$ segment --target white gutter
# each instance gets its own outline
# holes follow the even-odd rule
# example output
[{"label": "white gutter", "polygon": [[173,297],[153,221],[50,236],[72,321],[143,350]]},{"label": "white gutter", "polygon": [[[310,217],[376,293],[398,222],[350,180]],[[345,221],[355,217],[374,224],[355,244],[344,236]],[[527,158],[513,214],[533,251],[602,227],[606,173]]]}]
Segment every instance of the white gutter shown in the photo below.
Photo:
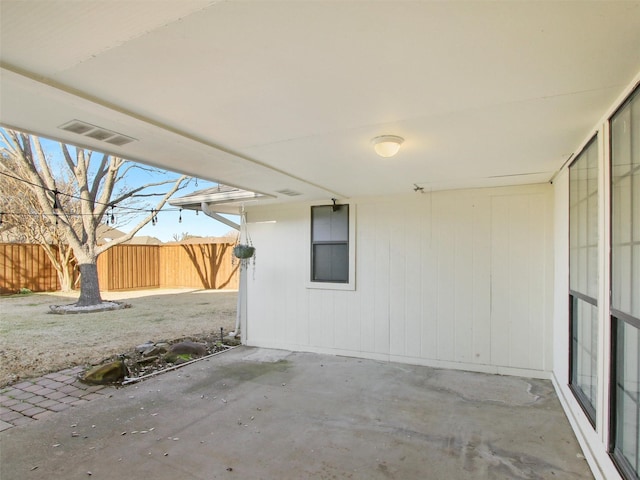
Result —
[{"label": "white gutter", "polygon": [[200,206],[202,211],[208,216],[236,230],[240,231],[240,225],[213,211],[211,209],[207,203],[201,202]]}]

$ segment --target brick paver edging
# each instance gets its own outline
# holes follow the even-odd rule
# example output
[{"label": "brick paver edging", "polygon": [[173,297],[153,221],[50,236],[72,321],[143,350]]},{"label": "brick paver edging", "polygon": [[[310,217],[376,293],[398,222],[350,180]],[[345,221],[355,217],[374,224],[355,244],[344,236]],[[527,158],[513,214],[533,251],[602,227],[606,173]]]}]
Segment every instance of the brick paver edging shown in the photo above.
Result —
[{"label": "brick paver edging", "polygon": [[102,386],[92,386],[81,383],[78,379],[78,374],[84,370],[81,366],[49,374],[39,378],[23,381],[14,385],[10,385],[0,388],[0,431],[16,426],[22,425],[74,406],[83,404],[93,399],[100,398],[109,392],[114,387]]}]

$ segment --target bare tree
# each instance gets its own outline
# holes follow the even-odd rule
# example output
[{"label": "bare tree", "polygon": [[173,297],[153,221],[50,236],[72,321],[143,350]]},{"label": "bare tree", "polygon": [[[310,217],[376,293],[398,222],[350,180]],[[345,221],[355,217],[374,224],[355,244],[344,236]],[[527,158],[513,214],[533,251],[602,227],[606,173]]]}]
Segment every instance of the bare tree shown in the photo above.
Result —
[{"label": "bare tree", "polygon": [[[71,249],[79,266],[80,276],[80,295],[77,306],[88,306],[102,303],[98,279],[97,260],[99,255],[110,248],[129,240],[150,221],[155,221],[157,213],[174,193],[184,187],[189,180],[187,176],[130,187],[126,185],[127,176],[135,169],[144,167],[115,156],[94,152],[80,148],[71,148],[64,143],[59,143],[63,159],[53,168],[38,137],[11,130],[5,130],[2,134],[2,155],[9,168],[15,163],[14,174],[22,179],[36,200],[34,207],[39,209],[39,214],[49,222],[53,222],[62,239]],[[102,245],[98,245],[96,231],[106,215],[110,215],[114,206],[120,206],[133,199],[147,199],[155,196],[161,197],[151,209],[144,211],[144,216],[129,233]],[[64,197],[75,199],[76,208],[66,210],[63,201]],[[66,192],[65,175],[72,183],[75,194],[71,195]],[[153,188],[167,185],[168,189],[159,194],[152,192]]]},{"label": "bare tree", "polygon": [[[17,179],[24,177],[24,172],[21,166],[3,156],[0,160],[0,172],[10,173],[12,176],[3,176],[0,182],[0,196],[3,200],[2,227],[1,232],[7,232],[7,236],[14,242],[40,244],[44,250],[50,262],[56,271],[62,292],[72,290],[75,260],[71,246],[65,240],[64,233],[55,218],[50,218],[42,214],[38,201],[32,189],[25,183]],[[61,194],[59,200],[63,210],[70,213],[79,211],[79,203],[75,198],[74,182],[61,180],[58,184]],[[70,216],[74,229],[78,229],[79,216]]]},{"label": "bare tree", "polygon": [[195,237],[187,232],[183,232],[180,234],[174,233],[172,236],[172,240],[175,242],[181,242],[187,240]]}]

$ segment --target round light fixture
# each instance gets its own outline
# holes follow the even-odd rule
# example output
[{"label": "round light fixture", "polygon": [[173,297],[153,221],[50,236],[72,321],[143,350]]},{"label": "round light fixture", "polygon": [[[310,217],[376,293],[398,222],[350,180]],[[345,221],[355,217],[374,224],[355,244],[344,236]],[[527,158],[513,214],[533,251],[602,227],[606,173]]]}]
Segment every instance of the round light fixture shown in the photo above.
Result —
[{"label": "round light fixture", "polygon": [[405,140],[401,137],[393,135],[382,135],[374,138],[371,141],[377,154],[380,156],[385,158],[394,156],[399,151],[400,147]]}]

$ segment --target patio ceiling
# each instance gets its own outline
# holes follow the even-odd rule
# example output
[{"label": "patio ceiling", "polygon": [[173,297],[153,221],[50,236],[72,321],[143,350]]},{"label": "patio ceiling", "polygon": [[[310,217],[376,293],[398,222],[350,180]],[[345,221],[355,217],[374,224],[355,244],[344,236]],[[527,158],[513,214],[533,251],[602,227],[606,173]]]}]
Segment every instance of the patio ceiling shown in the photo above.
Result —
[{"label": "patio ceiling", "polygon": [[[97,0],[73,2],[64,0],[28,1],[3,0],[0,4],[0,50],[1,58],[0,123],[8,126],[275,197],[268,202],[338,198],[410,192],[416,183],[426,190],[546,182],[592,133],[592,128],[640,69],[640,2],[367,2],[261,2],[184,0],[123,2]],[[75,119],[136,140],[119,146],[58,128]],[[369,140],[384,133],[406,138],[398,156],[384,159],[375,155]]]}]

